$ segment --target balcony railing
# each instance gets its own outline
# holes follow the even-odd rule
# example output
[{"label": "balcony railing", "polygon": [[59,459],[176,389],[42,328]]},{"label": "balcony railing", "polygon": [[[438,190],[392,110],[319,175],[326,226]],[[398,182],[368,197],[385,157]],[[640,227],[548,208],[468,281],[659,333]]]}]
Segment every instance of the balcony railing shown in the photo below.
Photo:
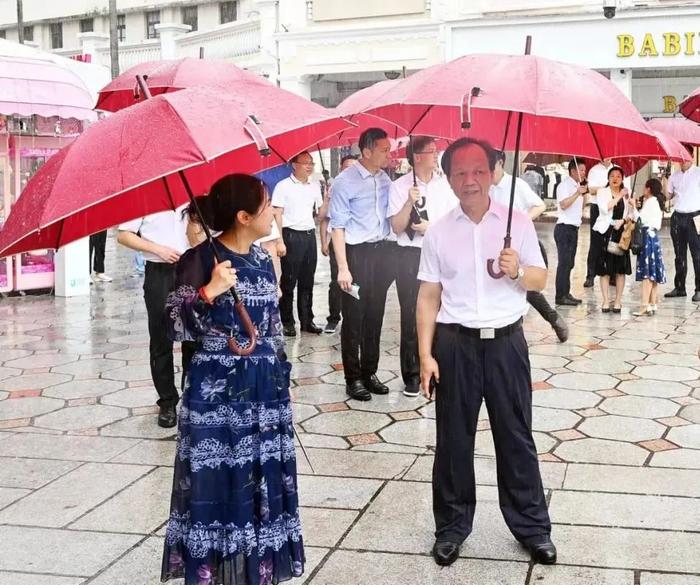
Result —
[{"label": "balcony railing", "polygon": [[[147,61],[157,60],[161,58],[160,42],[157,38],[140,43],[130,44],[119,44],[119,61],[120,71],[123,71],[137,64]],[[99,57],[99,63],[107,67],[110,67],[110,56],[109,47],[98,49]]]},{"label": "balcony railing", "polygon": [[210,30],[190,33],[176,40],[178,57],[199,57],[200,46],[204,48],[204,54],[205,58],[222,59],[229,59],[256,54],[260,51],[261,39],[260,20],[242,20],[222,25]]}]

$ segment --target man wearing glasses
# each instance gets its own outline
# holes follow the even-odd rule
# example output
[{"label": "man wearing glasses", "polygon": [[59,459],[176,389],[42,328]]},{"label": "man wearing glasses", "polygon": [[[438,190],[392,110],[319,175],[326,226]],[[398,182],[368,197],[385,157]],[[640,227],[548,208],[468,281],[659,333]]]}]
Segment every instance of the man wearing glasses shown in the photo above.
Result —
[{"label": "man wearing glasses", "polygon": [[437,173],[438,151],[434,138],[427,136],[418,136],[413,138],[407,149],[407,158],[413,170],[393,182],[390,192],[387,215],[390,219],[392,228],[397,237],[398,250],[397,275],[396,283],[401,315],[400,363],[402,376],[405,387],[403,395],[416,398],[420,392],[420,373],[416,327],[416,306],[419,284],[417,277],[424,235],[429,225],[442,217],[457,205],[458,201],[445,177]]},{"label": "man wearing glasses", "polygon": [[312,309],[314,277],[317,263],[317,247],[315,231],[314,212],[322,206],[322,194],[320,184],[316,181],[310,179],[314,169],[314,163],[310,154],[305,151],[291,159],[292,175],[278,183],[273,192],[272,203],[286,253],[281,256],[281,276],[280,287],[282,295],[280,299],[280,311],[285,336],[292,337],[296,335],[295,322],[293,312],[294,291],[298,284],[297,299],[297,310],[301,331],[318,334],[323,330],[316,326]]}]

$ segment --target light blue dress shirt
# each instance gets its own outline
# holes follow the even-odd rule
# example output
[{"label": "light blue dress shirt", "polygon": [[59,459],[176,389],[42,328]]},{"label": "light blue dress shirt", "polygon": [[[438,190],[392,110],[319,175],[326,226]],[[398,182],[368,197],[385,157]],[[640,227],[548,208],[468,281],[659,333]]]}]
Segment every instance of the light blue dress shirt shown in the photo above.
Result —
[{"label": "light blue dress shirt", "polygon": [[330,225],[332,229],[341,228],[345,230],[345,243],[351,245],[380,241],[388,238],[390,234],[390,226],[387,216],[387,211],[391,181],[387,174],[382,170],[373,175],[359,162],[347,169],[337,176],[332,186],[332,195],[330,201]]}]

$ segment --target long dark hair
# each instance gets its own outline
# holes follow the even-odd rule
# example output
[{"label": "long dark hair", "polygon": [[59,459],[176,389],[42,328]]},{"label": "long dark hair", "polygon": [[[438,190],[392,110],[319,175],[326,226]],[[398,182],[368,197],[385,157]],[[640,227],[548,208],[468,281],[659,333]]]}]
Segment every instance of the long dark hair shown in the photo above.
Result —
[{"label": "long dark hair", "polygon": [[645,188],[649,188],[651,192],[652,196],[656,198],[662,211],[665,209],[666,202],[664,197],[662,183],[657,178],[652,178],[647,180],[645,184]]},{"label": "long dark hair", "polygon": [[[625,176],[624,171],[620,166],[614,165],[608,170],[607,177],[608,181],[606,187],[610,187],[610,175],[615,171],[619,171],[622,177],[623,181],[624,181]],[[625,188],[623,183],[621,188]]]},{"label": "long dark hair", "polygon": [[[220,179],[212,186],[208,195],[197,197],[196,201],[206,224],[212,231],[225,232],[235,226],[238,212],[243,211],[254,216],[260,209],[266,198],[265,186],[261,180],[251,175],[238,173],[225,176]],[[182,213],[187,215],[190,221],[201,223],[192,203]]]}]

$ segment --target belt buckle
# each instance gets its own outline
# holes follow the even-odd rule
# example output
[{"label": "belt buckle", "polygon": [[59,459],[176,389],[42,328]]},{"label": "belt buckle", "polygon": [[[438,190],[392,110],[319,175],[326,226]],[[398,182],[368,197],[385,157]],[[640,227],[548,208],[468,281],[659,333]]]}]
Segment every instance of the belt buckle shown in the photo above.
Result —
[{"label": "belt buckle", "polygon": [[495,339],[495,329],[493,328],[483,328],[479,330],[479,338],[483,340],[484,339]]}]

